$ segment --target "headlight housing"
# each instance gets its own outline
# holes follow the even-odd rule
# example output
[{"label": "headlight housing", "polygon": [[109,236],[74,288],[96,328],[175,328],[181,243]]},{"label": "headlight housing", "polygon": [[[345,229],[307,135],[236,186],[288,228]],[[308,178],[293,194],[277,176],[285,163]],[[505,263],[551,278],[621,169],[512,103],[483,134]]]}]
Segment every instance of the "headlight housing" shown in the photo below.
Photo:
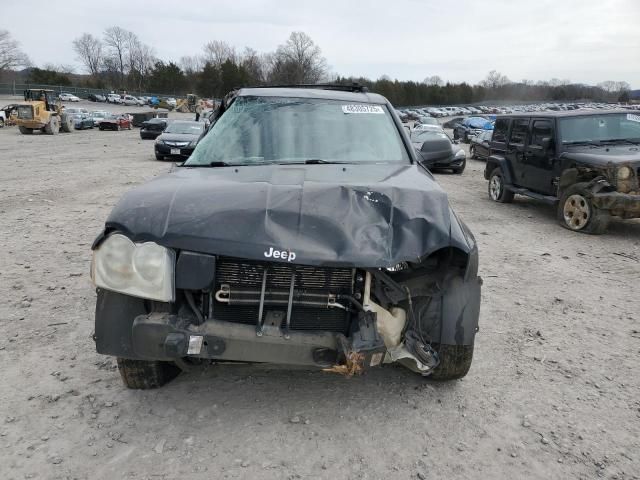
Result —
[{"label": "headlight housing", "polygon": [[454,157],[454,158],[458,159],[467,157],[464,151],[465,150],[461,150],[457,151]]},{"label": "headlight housing", "polygon": [[632,173],[632,171],[630,167],[626,166],[623,166],[617,169],[617,179],[622,181],[627,180],[631,177]]},{"label": "headlight housing", "polygon": [[122,234],[113,234],[108,237],[94,250],[91,271],[92,280],[97,287],[121,293],[143,298],[165,302],[174,302],[174,275],[175,253],[171,250],[151,242],[136,244]]}]

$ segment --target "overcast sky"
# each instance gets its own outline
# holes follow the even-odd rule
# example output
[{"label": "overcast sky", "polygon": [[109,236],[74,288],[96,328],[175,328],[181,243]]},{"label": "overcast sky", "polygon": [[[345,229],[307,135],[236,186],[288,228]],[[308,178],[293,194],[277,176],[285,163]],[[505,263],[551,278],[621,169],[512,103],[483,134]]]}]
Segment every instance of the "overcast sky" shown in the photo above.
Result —
[{"label": "overcast sky", "polygon": [[0,29],[8,29],[35,63],[73,64],[78,72],[82,71],[72,50],[71,41],[85,31],[99,36],[106,27],[117,25],[135,32],[142,41],[153,46],[158,57],[167,60],[178,60],[181,56],[199,54],[207,40],[223,40],[239,49],[249,46],[260,52],[272,51],[294,31],[305,31],[320,46],[333,72],[346,76],[361,75],[375,79],[385,74],[398,79],[420,81],[427,76],[438,75],[446,80],[476,83],[484,78],[489,70],[496,69],[513,80],[546,80],[556,78],[591,84],[606,80],[626,80],[635,88],[640,88],[640,0],[394,0],[374,1],[324,0],[320,2],[297,0],[173,0],[169,1],[113,0],[102,2],[82,0],[29,0],[0,0]]}]

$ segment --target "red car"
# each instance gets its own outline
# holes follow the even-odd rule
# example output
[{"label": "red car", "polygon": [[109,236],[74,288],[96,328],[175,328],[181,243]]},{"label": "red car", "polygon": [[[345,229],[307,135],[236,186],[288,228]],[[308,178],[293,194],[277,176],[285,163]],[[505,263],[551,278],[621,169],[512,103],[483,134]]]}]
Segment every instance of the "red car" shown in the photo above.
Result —
[{"label": "red car", "polygon": [[132,126],[131,121],[128,115],[112,115],[98,122],[98,130],[119,130],[126,129],[131,130]]}]

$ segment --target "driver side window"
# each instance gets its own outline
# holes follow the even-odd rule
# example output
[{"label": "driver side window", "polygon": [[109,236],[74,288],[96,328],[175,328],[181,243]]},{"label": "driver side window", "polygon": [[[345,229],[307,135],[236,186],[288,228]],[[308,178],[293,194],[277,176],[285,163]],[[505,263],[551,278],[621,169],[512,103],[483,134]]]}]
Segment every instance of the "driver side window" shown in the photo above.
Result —
[{"label": "driver side window", "polygon": [[535,120],[532,125],[530,145],[543,147],[542,139],[546,138],[550,138],[553,142],[553,126],[551,121],[547,120]]}]

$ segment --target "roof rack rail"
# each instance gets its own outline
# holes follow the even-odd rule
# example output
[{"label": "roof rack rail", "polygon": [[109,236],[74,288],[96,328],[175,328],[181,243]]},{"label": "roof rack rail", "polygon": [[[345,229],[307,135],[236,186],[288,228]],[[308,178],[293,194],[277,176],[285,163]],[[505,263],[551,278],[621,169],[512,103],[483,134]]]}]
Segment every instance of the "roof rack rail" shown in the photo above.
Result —
[{"label": "roof rack rail", "polygon": [[317,89],[341,91],[351,92],[366,93],[369,91],[367,87],[355,82],[350,84],[284,84],[264,85],[241,87],[239,88],[290,88],[313,89]]}]

